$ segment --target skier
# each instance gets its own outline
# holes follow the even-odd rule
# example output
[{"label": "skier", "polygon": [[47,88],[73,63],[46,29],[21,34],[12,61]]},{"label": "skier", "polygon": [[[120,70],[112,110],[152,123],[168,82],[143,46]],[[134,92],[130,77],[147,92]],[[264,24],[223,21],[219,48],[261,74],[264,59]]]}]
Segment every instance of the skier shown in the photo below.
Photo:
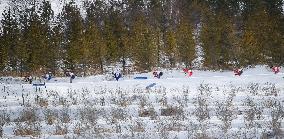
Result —
[{"label": "skier", "polygon": [[189,74],[187,75],[192,76],[193,72],[191,69],[185,68],[183,70],[185,74]]},{"label": "skier", "polygon": [[29,84],[32,84],[32,77],[31,74],[28,78]]},{"label": "skier", "polygon": [[188,68],[184,68],[183,71],[186,75],[188,71]]},{"label": "skier", "polygon": [[75,80],[75,74],[72,72],[69,73],[70,78],[70,82],[71,84],[74,78]]},{"label": "skier", "polygon": [[191,76],[192,76],[193,72],[190,68],[188,71],[188,75]]},{"label": "skier", "polygon": [[234,71],[235,75],[241,76],[240,75],[243,73],[243,69],[241,68],[239,69],[235,69]]},{"label": "skier", "polygon": [[112,73],[114,78],[116,79],[117,82],[119,79],[119,77],[120,79],[122,75],[121,74],[119,71],[115,71],[117,72]]},{"label": "skier", "polygon": [[47,81],[51,80],[51,72],[48,72],[44,77]]},{"label": "skier", "polygon": [[24,80],[22,81],[26,82],[29,82],[29,76],[25,75],[27,76],[24,76]]},{"label": "skier", "polygon": [[153,73],[154,77],[155,77],[159,79],[160,79],[160,78],[163,74],[163,72],[158,71],[154,71]]},{"label": "skier", "polygon": [[274,67],[271,67],[272,71],[276,74],[280,72],[280,67],[276,66],[272,66]]}]

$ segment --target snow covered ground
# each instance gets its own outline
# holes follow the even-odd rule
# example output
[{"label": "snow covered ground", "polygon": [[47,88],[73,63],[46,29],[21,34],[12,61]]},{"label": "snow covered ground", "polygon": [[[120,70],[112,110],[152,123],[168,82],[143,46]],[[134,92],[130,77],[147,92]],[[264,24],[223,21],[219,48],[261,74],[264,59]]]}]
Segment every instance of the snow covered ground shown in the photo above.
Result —
[{"label": "snow covered ground", "polygon": [[[273,138],[284,138],[284,114],[283,110],[284,98],[284,82],[283,73],[274,74],[262,65],[256,68],[246,69],[242,76],[236,76],[230,71],[219,72],[207,71],[194,71],[192,77],[187,77],[179,70],[165,71],[161,79],[157,79],[153,78],[151,73],[128,75],[119,81],[115,81],[108,75],[104,75],[76,78],[71,85],[68,78],[54,78],[50,81],[46,83],[46,86],[36,87],[29,84],[23,84],[18,78],[1,78],[0,83],[0,137],[5,138],[27,138],[31,137],[48,138],[64,138],[68,137],[79,138],[150,138],[171,138],[260,138],[264,137]],[[149,79],[143,80],[136,80],[132,78],[145,75]],[[153,87],[146,89],[146,87],[154,83]]]}]

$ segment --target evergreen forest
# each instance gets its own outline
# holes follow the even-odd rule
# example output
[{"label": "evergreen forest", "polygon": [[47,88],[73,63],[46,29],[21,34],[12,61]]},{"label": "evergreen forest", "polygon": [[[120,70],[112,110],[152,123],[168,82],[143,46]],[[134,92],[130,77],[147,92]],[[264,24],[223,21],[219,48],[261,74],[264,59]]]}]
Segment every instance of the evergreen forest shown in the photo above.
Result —
[{"label": "evergreen forest", "polygon": [[141,72],[150,71],[155,67],[159,67],[167,69],[183,67],[190,67],[207,70],[230,70],[234,68],[261,65],[271,65],[284,66],[284,23],[283,0],[91,0],[82,0],[80,5],[73,0],[63,2],[63,7],[56,15],[50,1],[46,0],[10,0],[8,6],[3,11],[0,26],[0,75],[7,75],[22,76],[28,73],[39,74],[39,75],[50,71],[58,76],[67,71],[89,75],[105,73],[107,66],[120,64],[124,72],[128,70]]}]

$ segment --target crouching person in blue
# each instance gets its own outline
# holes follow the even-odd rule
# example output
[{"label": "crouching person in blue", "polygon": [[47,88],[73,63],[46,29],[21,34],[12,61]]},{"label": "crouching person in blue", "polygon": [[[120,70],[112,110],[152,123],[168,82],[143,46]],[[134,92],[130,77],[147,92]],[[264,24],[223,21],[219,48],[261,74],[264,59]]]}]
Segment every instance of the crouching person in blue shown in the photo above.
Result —
[{"label": "crouching person in blue", "polygon": [[120,72],[116,71],[118,72],[113,73],[113,77],[117,80],[116,81],[120,80],[118,79],[121,78],[121,76],[122,76]]}]

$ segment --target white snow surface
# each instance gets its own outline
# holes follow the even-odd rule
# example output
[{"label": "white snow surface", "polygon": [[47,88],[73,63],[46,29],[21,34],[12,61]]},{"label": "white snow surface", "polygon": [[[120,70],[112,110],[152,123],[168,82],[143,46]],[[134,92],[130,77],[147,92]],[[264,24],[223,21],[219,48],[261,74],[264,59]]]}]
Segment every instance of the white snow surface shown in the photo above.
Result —
[{"label": "white snow surface", "polygon": [[[246,69],[241,76],[235,76],[232,71],[217,72],[193,70],[193,76],[189,77],[184,74],[181,70],[162,70],[164,74],[160,79],[153,78],[152,73],[144,73],[124,76],[119,81],[115,81],[110,75],[99,75],[87,77],[76,77],[73,81],[73,83],[69,83],[69,78],[54,78],[50,81],[46,82],[45,86],[37,87],[24,83],[18,78],[2,77],[0,81],[0,124],[1,122],[1,115],[9,115],[10,120],[3,125],[3,138],[27,138],[31,137],[44,138],[64,138],[68,137],[83,138],[111,138],[115,139],[122,138],[168,138],[172,139],[195,138],[205,135],[210,138],[260,138],[266,136],[273,138],[280,138],[284,137],[284,122],[283,118],[284,90],[284,73],[282,72],[275,74],[263,66],[257,66],[256,68]],[[225,125],[221,118],[222,113],[218,113],[222,107],[225,109],[225,114],[232,112],[230,116],[231,120],[227,132],[221,128]],[[260,117],[254,116],[251,128],[246,125],[247,121],[245,119],[247,113],[255,109],[261,111]],[[34,110],[37,118],[32,124],[24,120],[19,120],[29,110]],[[26,134],[28,135],[18,134],[20,129],[34,129],[38,123],[39,134],[34,135]],[[203,109],[202,104],[207,105],[205,112],[208,112],[208,117],[203,120],[198,119],[198,110]],[[54,120],[52,124],[48,124],[48,110],[58,114],[53,115]],[[280,123],[279,132],[275,133],[272,122]],[[245,103],[249,99],[253,101],[254,106],[250,107]],[[227,108],[224,102],[232,98],[231,104]],[[149,77],[145,80],[141,80],[133,79],[136,77]],[[147,90],[146,87],[152,83],[156,83],[156,85]],[[61,133],[59,127],[66,129],[66,133]],[[171,109],[169,115],[165,114],[165,109]],[[282,116],[275,119],[275,115],[282,112]],[[68,120],[64,123],[64,112]],[[76,134],[77,129],[81,131],[80,134]],[[205,100],[199,103],[198,100]],[[24,96],[24,106],[22,101]],[[84,119],[81,115],[85,115]]]}]

